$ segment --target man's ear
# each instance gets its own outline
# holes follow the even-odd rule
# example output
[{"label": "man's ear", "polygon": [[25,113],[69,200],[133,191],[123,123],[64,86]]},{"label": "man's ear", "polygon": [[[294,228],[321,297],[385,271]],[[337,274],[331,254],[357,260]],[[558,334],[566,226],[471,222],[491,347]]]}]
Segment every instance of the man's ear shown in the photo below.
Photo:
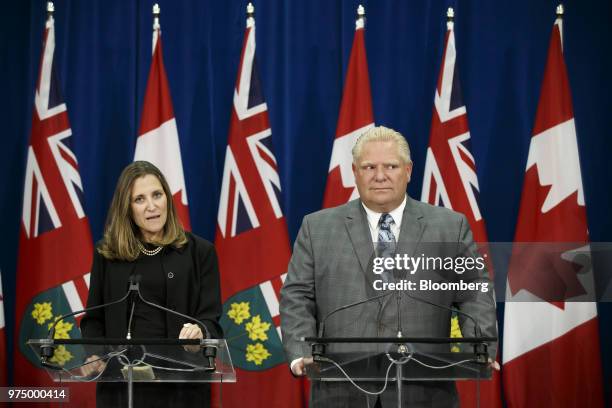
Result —
[{"label": "man's ear", "polygon": [[413,167],[413,163],[412,161],[406,165],[406,169],[408,176],[408,182],[410,182],[411,178],[412,171]]}]

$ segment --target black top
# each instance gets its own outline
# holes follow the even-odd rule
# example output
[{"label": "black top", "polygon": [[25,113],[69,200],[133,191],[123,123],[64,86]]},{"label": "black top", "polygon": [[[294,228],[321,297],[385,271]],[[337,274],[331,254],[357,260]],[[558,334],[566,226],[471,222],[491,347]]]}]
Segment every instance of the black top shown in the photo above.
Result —
[{"label": "black top", "polygon": [[[143,254],[135,261],[107,260],[96,251],[94,253],[87,306],[90,307],[118,300],[125,296],[130,278],[137,273],[141,275],[141,279],[159,279],[158,282],[165,281],[165,290],[158,285],[141,282],[141,291],[146,300],[153,301],[158,298],[160,304],[178,312],[194,317],[204,323],[213,338],[222,337],[222,331],[218,322],[222,311],[217,257],[213,245],[209,242],[191,233],[186,233],[188,241],[186,245],[179,248],[168,246],[155,256],[145,258]],[[87,312],[80,323],[83,337],[95,337],[122,338],[126,337],[129,314],[128,302],[121,303]],[[165,325],[165,338],[177,338],[184,324],[192,321],[162,311],[158,325]],[[145,308],[140,317],[149,321],[154,318]],[[156,266],[148,271],[149,263]],[[161,291],[150,290],[156,287]],[[164,326],[157,326],[156,331]],[[140,328],[144,322],[140,320]],[[131,337],[136,338],[134,332]]]},{"label": "black top", "polygon": [[[166,307],[166,279],[168,279],[162,265],[161,254],[161,252],[153,256],[142,254],[135,262],[134,274],[140,277],[140,291],[143,298],[149,302]],[[166,312],[157,308],[147,305],[138,299],[135,303],[134,314],[132,325],[132,338],[167,338],[166,321]],[[156,249],[147,245],[147,249]],[[127,308],[129,313],[131,308]]]}]

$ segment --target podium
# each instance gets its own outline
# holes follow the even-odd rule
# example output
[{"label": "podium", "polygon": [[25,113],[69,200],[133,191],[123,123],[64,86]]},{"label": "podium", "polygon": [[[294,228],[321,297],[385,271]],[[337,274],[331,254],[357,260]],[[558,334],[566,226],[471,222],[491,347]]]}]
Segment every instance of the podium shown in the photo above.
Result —
[{"label": "podium", "polygon": [[[314,360],[312,364],[306,366],[306,375],[322,390],[336,390],[317,399],[320,405],[332,405],[344,397],[349,399],[351,406],[367,406],[373,403],[366,398],[376,398],[385,394],[386,399],[393,398],[393,406],[401,407],[406,406],[405,386],[419,381],[427,382],[434,381],[477,380],[477,388],[481,380],[491,379],[492,373],[488,360],[486,343],[498,341],[496,337],[450,338],[394,337],[371,337],[355,338],[333,337],[306,337],[304,341],[310,343]],[[451,351],[452,344],[458,351]]]},{"label": "podium", "polygon": [[[28,344],[40,358],[41,364],[55,382],[111,382],[126,383],[127,390],[128,406],[132,408],[134,399],[133,384],[141,382],[160,383],[229,383],[236,382],[236,375],[225,339],[130,339],[80,338],[82,339],[29,339]],[[87,366],[100,368],[85,368]]]}]

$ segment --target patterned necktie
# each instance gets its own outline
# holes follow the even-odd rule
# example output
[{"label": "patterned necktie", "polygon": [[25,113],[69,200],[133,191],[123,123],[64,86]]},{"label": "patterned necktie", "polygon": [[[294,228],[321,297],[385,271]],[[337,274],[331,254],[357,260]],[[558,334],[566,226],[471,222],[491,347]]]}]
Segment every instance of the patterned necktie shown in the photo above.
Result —
[{"label": "patterned necktie", "polygon": [[[382,258],[394,257],[395,253],[395,249],[396,239],[391,229],[391,225],[394,221],[391,215],[387,213],[383,213],[380,218],[379,223],[379,230],[377,239],[376,252],[377,256]],[[388,282],[393,280],[392,271],[384,271],[382,275],[383,281]]]},{"label": "patterned necktie", "polygon": [[394,221],[391,215],[387,213],[383,213],[380,218],[378,225],[379,225],[378,239],[378,243],[395,243],[396,241],[395,237],[391,229],[391,225],[395,222]]}]

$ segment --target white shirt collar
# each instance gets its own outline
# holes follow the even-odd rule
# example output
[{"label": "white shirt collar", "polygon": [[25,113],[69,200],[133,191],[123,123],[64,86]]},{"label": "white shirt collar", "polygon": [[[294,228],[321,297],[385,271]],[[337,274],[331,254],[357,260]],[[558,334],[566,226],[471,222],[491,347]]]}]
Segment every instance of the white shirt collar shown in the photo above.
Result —
[{"label": "white shirt collar", "polygon": [[[405,194],[404,199],[400,205],[389,213],[392,217],[394,221],[394,226],[392,226],[392,230],[396,230],[394,232],[397,240],[399,237],[399,231],[401,226],[403,215],[407,200],[406,196]],[[362,200],[361,203],[366,212],[369,226],[371,231],[373,235],[378,233],[378,225],[380,218],[383,213],[373,211],[365,205]]]}]

